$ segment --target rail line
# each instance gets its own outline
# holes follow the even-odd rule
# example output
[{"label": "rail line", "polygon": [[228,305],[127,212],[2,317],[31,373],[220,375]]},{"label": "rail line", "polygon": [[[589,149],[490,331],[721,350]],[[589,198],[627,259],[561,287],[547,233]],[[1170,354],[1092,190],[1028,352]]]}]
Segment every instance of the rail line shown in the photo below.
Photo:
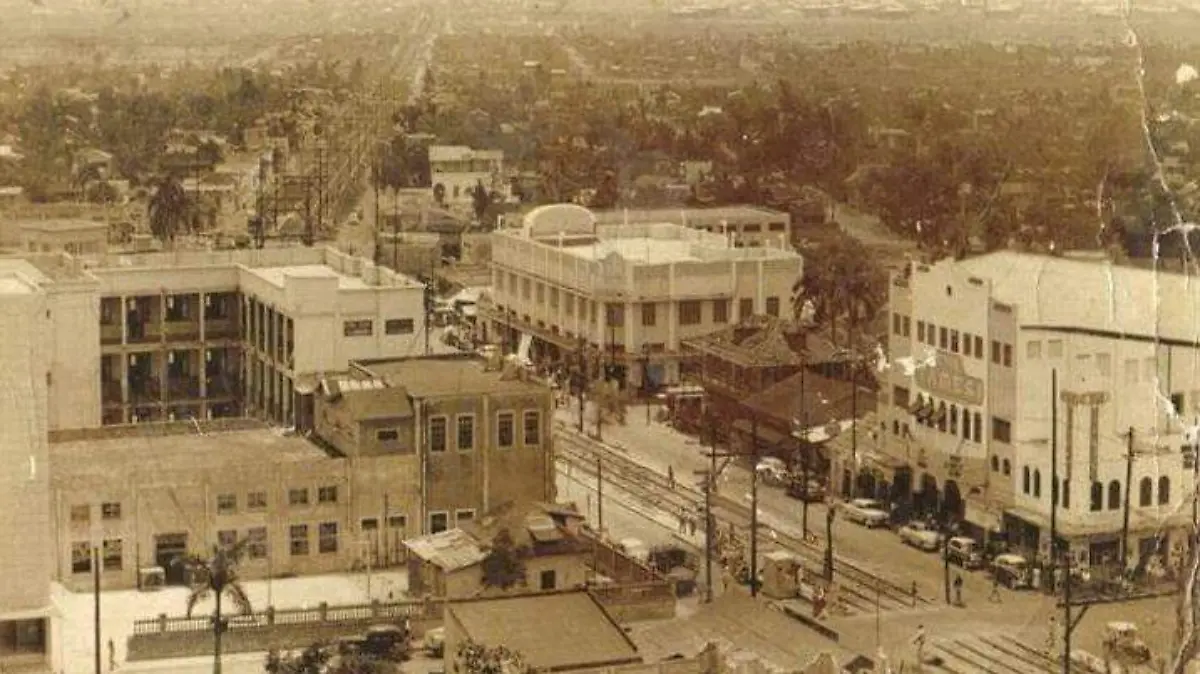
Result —
[{"label": "rail line", "polygon": [[[568,430],[561,428],[556,431],[556,447],[561,461],[594,477],[597,469],[596,458],[600,459],[605,479],[630,495],[658,509],[673,513],[684,510],[692,514],[703,505],[703,491],[677,481],[673,490],[664,476],[617,450]],[[857,612],[873,611],[877,601],[881,610],[894,610],[929,604],[928,598],[913,595],[910,589],[865,570],[847,559],[835,556],[834,573],[840,581],[841,597],[849,607]],[[771,529],[770,541],[803,559],[810,568],[821,568],[824,562],[822,545],[776,529]],[[749,507],[727,498],[714,495],[713,510],[715,521],[733,526],[735,532],[748,532],[750,517]],[[769,528],[760,521],[760,529]]]}]

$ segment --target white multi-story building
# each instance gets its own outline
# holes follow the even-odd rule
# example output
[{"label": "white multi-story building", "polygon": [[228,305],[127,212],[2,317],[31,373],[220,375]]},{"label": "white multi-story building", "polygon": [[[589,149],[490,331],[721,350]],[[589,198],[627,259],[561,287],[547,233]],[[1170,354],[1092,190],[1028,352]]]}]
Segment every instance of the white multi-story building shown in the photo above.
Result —
[{"label": "white multi-story building", "polygon": [[549,205],[528,212],[521,227],[492,234],[493,304],[489,311],[492,331],[510,347],[529,348],[534,356],[555,360],[577,351],[584,343],[597,350],[619,379],[640,387],[645,373],[652,384],[676,383],[679,379],[680,341],[715,331],[753,314],[792,318],[791,289],[802,273],[802,258],[787,247],[736,248],[724,237],[673,224],[599,225],[591,211],[577,205]]},{"label": "white multi-story building", "polygon": [[0,273],[8,271],[30,280],[47,309],[44,333],[37,340],[50,351],[44,378],[51,390],[45,418],[50,430],[87,428],[107,424],[250,415],[290,424],[305,422],[299,402],[318,373],[344,371],[351,360],[406,356],[422,353],[425,337],[424,286],[414,280],[330,249],[294,247],[227,251],[197,251],[80,257],[63,254],[0,259]]},{"label": "white multi-story building", "polygon": [[444,191],[446,204],[470,207],[474,188],[481,182],[489,192],[498,192],[507,196],[508,188],[504,180],[504,153],[500,150],[479,150],[464,146],[448,146],[432,145],[428,149],[432,185],[435,190],[440,183]]},{"label": "white multi-story building", "polygon": [[[943,507],[984,530],[1005,531],[1010,543],[1042,555],[1049,553],[1051,507],[1056,501],[1057,533],[1081,564],[1112,563],[1119,555],[1126,503],[1129,508],[1128,540],[1131,564],[1155,550],[1177,552],[1193,508],[1194,452],[1188,429],[1200,412],[1200,346],[1195,327],[1200,319],[1200,287],[1181,275],[1117,266],[1107,262],[1000,252],[962,261],[913,266],[890,283],[890,368],[880,400],[880,451],[910,467],[889,476],[894,497],[913,495],[918,508]],[[855,459],[869,473],[870,451]],[[1052,376],[1057,373],[1057,400],[1052,400]],[[857,480],[860,491],[871,478]]]},{"label": "white multi-story building", "polygon": [[792,245],[792,218],[788,213],[752,206],[730,206],[726,207],[674,209],[665,208],[647,209],[619,209],[595,212],[598,225],[675,224],[721,235],[727,238],[734,247],[763,247],[786,248]]}]

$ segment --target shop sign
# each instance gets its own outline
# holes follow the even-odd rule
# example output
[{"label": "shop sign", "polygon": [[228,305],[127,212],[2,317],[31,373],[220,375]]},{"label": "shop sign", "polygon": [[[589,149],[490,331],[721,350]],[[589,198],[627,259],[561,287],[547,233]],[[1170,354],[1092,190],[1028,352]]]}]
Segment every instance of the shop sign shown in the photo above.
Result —
[{"label": "shop sign", "polygon": [[984,396],[984,380],[968,375],[964,369],[962,357],[957,354],[938,352],[935,365],[916,368],[914,378],[918,386],[938,398],[969,406],[979,406],[983,404]]}]

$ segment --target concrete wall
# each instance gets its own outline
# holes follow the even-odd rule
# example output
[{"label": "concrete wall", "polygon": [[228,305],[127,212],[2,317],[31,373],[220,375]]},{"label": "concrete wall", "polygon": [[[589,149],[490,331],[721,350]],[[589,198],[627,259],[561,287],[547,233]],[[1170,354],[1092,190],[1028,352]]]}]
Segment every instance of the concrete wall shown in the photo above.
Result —
[{"label": "concrete wall", "polygon": [[666,581],[652,581],[647,583],[614,585],[593,588],[592,591],[597,600],[616,621],[622,623],[672,619],[676,614],[676,599],[670,583]]},{"label": "concrete wall", "polygon": [[101,417],[100,364],[100,328],[99,301],[92,283],[58,283],[47,288],[47,309],[54,328],[46,332],[51,356],[47,423],[50,429],[81,428],[99,426]]}]

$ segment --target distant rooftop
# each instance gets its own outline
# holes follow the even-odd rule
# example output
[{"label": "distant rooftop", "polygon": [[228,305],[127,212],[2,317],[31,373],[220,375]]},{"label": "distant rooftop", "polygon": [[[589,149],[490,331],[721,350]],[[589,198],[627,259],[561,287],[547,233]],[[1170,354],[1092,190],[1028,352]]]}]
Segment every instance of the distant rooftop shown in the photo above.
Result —
[{"label": "distant rooftop", "polygon": [[108,227],[106,223],[82,219],[49,219],[47,220],[27,220],[20,223],[20,229],[29,231],[50,232],[85,231],[93,231],[98,230],[107,231]]},{"label": "distant rooftop", "polygon": [[465,161],[475,159],[503,159],[503,150],[479,150],[464,146],[430,145],[428,151],[429,162]]},{"label": "distant rooftop", "polygon": [[483,561],[487,554],[473,536],[458,528],[432,534],[425,535],[406,540],[404,544],[414,555],[446,572],[451,572],[471,567]]},{"label": "distant rooftop", "polygon": [[34,287],[26,281],[16,276],[7,276],[0,274],[0,295],[30,294],[34,292]]},{"label": "distant rooftop", "polygon": [[107,479],[124,482],[129,479],[144,479],[152,482],[168,471],[194,472],[197,476],[206,470],[238,471],[240,466],[272,464],[329,459],[325,452],[301,436],[284,434],[278,430],[266,428],[246,430],[209,430],[202,432],[203,426],[188,431],[184,424],[148,424],[139,426],[124,426],[90,429],[84,437],[66,440],[52,437],[50,447],[50,470],[56,482],[82,478]]},{"label": "distant rooftop", "polygon": [[594,211],[597,223],[601,225],[627,223],[631,224],[664,223],[693,226],[719,225],[723,222],[730,225],[750,224],[768,222],[786,222],[790,220],[790,214],[752,206],[728,206],[726,207],[675,209],[666,208],[652,209],[616,210]]},{"label": "distant rooftop", "polygon": [[405,388],[413,398],[423,398],[464,393],[526,393],[544,390],[544,384],[532,381],[527,381],[506,375],[502,369],[488,369],[487,361],[474,355],[453,354],[440,356],[428,356],[381,360],[359,361],[352,365],[371,375],[382,378],[392,386]]},{"label": "distant rooftop", "polygon": [[502,645],[522,655],[526,664],[535,670],[544,671],[609,667],[643,661],[632,641],[587,591],[571,591],[500,597],[455,603],[447,606],[447,613],[463,627],[464,636],[479,644],[492,647]]},{"label": "distant rooftop", "polygon": [[329,267],[322,265],[297,265],[292,266],[257,268],[250,269],[250,273],[262,278],[278,288],[284,288],[286,278],[321,278],[338,279],[339,290],[356,290],[370,288],[360,277],[353,277],[340,274]]}]

